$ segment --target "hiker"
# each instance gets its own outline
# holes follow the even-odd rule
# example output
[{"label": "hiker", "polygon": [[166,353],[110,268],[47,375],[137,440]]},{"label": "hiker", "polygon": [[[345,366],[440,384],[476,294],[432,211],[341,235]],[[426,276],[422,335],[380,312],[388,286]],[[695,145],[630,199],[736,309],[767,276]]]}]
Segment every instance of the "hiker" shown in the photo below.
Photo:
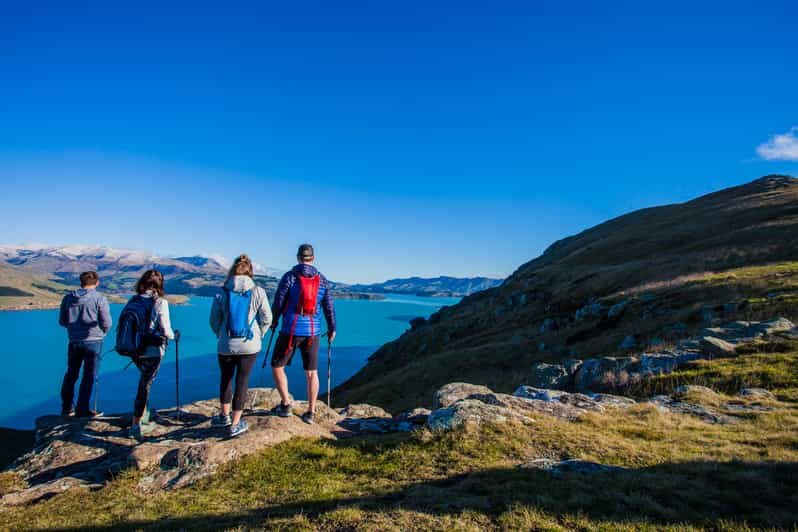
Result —
[{"label": "hiker", "polygon": [[[130,430],[130,436],[138,440],[142,440],[143,434],[153,428],[147,423],[149,416],[148,401],[151,387],[158,372],[169,341],[175,339],[175,333],[172,329],[168,302],[164,296],[164,277],[158,270],[150,269],[143,274],[136,284],[135,289],[136,294],[130,299],[122,313],[131,312],[136,314],[145,327],[142,332],[140,352],[132,357],[132,361],[140,371],[140,377],[134,404],[133,420]],[[120,324],[124,317],[120,316]]]},{"label": "hiker", "polygon": [[276,330],[281,315],[283,318],[282,327],[276,343],[271,363],[274,380],[281,398],[281,404],[275,408],[275,413],[282,417],[288,417],[292,413],[288,392],[288,383],[284,368],[291,363],[296,348],[300,349],[307,383],[308,411],[302,415],[302,420],[310,425],[314,422],[315,408],[319,388],[318,371],[318,355],[321,335],[320,308],[323,310],[328,330],[326,334],[330,344],[335,340],[335,316],[334,305],[329,282],[314,266],[314,250],[310,244],[303,244],[298,248],[297,257],[298,264],[281,278],[274,299],[272,310],[274,318],[272,328]]},{"label": "hiker", "polygon": [[[62,410],[60,415],[93,418],[102,414],[89,408],[94,383],[98,372],[104,337],[113,325],[107,299],[96,290],[99,283],[98,274],[94,271],[86,271],[79,275],[81,288],[65,296],[60,304],[59,324],[68,330],[68,362],[61,389]],[[74,388],[83,365],[83,374],[79,388],[77,404],[73,406]]]},{"label": "hiker", "polygon": [[[235,437],[248,430],[248,424],[242,415],[247,399],[249,378],[261,348],[263,338],[272,322],[272,317],[266,292],[255,284],[253,264],[247,255],[240,255],[234,262],[229,272],[227,280],[213,301],[210,314],[210,325],[218,340],[218,361],[221,372],[220,387],[221,412],[210,421],[213,427],[228,427],[230,437]],[[235,376],[235,393],[231,388]]]}]

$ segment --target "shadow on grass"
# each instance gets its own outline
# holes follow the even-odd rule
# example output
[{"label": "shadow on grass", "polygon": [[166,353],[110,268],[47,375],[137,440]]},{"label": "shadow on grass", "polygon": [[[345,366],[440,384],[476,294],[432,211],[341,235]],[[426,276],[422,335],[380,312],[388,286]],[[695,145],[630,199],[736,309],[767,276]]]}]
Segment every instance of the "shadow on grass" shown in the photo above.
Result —
[{"label": "shadow on grass", "polygon": [[[556,518],[567,516],[579,516],[594,522],[665,525],[685,524],[711,527],[720,520],[765,527],[792,528],[798,524],[798,462],[706,462],[696,461],[660,465],[623,471],[586,474],[575,473],[557,474],[541,470],[517,468],[484,470],[440,480],[407,484],[398,488],[370,495],[317,500],[302,499],[265,506],[257,509],[220,515],[206,514],[183,518],[116,523],[107,528],[126,530],[147,529],[221,529],[239,526],[268,526],[278,519],[284,527],[286,520],[300,516],[319,526],[324,526],[325,514],[335,510],[357,510],[384,514],[396,511],[412,511],[440,517],[457,516],[464,512],[475,512],[493,519],[521,505]],[[355,519],[353,523],[341,523],[341,515],[326,524],[337,527],[357,525],[363,514],[349,513],[343,519]]]}]

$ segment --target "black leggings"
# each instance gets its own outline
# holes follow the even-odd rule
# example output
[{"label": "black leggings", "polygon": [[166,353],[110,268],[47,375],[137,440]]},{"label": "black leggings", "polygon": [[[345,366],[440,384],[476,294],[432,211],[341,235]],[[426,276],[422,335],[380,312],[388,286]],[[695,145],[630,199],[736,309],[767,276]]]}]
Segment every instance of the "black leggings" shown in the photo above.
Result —
[{"label": "black leggings", "polygon": [[161,357],[134,358],[135,364],[141,373],[134,405],[134,417],[142,417],[148,402],[151,387],[154,380],[160,367],[162,359]]},{"label": "black leggings", "polygon": [[[247,399],[249,378],[252,370],[257,359],[258,353],[246,355],[226,355],[218,354],[218,360],[221,371],[220,392],[220,399],[223,404],[227,404],[233,401],[233,410],[243,410]],[[235,394],[233,394],[232,383],[235,374]]]}]

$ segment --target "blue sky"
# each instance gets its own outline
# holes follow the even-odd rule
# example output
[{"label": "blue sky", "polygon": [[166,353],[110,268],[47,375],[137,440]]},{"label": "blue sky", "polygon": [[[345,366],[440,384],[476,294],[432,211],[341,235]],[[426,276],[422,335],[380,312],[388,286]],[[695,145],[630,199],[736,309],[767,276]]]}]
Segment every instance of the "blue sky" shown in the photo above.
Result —
[{"label": "blue sky", "polygon": [[0,18],[0,177],[6,186],[0,216],[0,242],[92,243],[145,249],[166,254],[247,252],[266,265],[289,266],[297,244],[308,240],[317,247],[318,263],[329,277],[345,281],[373,281],[402,275],[506,275],[558,239],[635,208],[679,201],[771,173],[798,174],[798,40],[795,35],[796,2],[339,2],[223,3],[23,2],[4,4]]}]

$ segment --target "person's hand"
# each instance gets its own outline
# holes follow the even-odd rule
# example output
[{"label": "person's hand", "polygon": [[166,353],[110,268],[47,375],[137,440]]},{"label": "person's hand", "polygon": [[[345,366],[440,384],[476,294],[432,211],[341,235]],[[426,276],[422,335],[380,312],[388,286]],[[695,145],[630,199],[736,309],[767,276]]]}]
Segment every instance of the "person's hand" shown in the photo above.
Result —
[{"label": "person's hand", "polygon": [[336,332],[335,331],[331,331],[327,333],[328,339],[328,343],[331,344],[332,344],[336,336]]}]

